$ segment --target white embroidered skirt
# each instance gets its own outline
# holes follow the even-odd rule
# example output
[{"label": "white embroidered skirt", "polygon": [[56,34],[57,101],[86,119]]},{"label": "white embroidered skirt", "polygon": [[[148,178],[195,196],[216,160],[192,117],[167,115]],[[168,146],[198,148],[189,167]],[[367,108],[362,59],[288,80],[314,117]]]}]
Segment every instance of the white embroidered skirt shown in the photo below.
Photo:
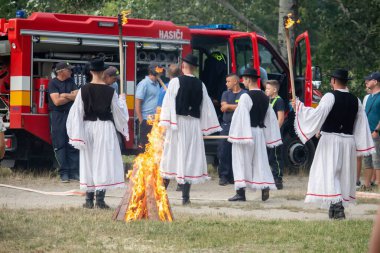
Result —
[{"label": "white embroidered skirt", "polygon": [[210,179],[207,172],[207,165],[203,137],[199,119],[194,117],[177,115],[177,124],[178,128],[177,130],[167,129],[164,144],[164,148],[160,166],[160,171],[163,178],[168,179],[176,179],[177,182],[182,184],[186,182],[193,184],[202,183]]},{"label": "white embroidered skirt", "polygon": [[322,132],[322,135],[318,144],[310,171],[308,186],[305,202],[321,202],[323,207],[328,207],[332,203],[342,201],[345,206],[348,203],[355,202],[356,184],[356,149],[354,137],[349,135],[326,133]]},{"label": "white embroidered skirt", "polygon": [[125,180],[124,171],[121,153],[114,125],[112,121],[102,121],[99,120],[95,121],[85,121],[84,124],[86,140],[86,148],[80,150],[80,188],[85,189],[89,191],[107,189],[121,187],[125,187]]},{"label": "white embroidered skirt", "polygon": [[268,160],[265,137],[262,129],[258,128],[251,128],[252,131],[253,143],[248,143],[244,144],[236,143],[232,143],[232,163],[234,176],[235,190],[246,187],[254,190],[268,187],[273,190],[277,189],[275,185],[274,180]]}]

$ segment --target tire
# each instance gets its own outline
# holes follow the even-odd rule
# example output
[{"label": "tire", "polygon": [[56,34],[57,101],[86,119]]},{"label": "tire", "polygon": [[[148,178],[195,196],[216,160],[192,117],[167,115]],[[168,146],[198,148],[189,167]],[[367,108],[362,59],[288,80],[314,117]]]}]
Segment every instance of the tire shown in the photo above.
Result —
[{"label": "tire", "polygon": [[285,168],[287,168],[290,174],[297,174],[301,171],[307,172],[309,171],[314,157],[316,146],[313,140],[311,140],[304,144],[300,141],[298,137],[292,136],[288,134],[284,139],[284,143],[283,154]]}]

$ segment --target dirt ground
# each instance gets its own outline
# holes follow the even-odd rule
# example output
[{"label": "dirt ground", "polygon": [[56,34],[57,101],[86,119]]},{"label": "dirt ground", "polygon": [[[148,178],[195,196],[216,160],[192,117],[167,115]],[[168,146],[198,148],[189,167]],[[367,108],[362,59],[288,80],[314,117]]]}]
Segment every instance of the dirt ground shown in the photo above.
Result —
[{"label": "dirt ground", "polygon": [[[261,192],[247,191],[247,201],[236,203],[228,202],[227,199],[235,194],[233,185],[223,186],[219,186],[217,178],[204,184],[198,185],[193,185],[191,191],[191,205],[184,207],[181,204],[181,193],[175,191],[176,183],[172,181],[169,186],[168,193],[174,216],[178,213],[182,213],[198,215],[211,215],[227,217],[250,217],[260,219],[285,219],[308,220],[328,220],[327,210],[320,209],[318,205],[312,205],[303,203],[308,178],[300,176],[288,176],[284,178],[284,189],[277,191],[271,191],[269,200],[265,202],[261,202]],[[78,196],[53,196],[13,189],[0,187],[0,208],[21,209],[52,208],[63,208],[80,207],[84,201],[84,197]],[[79,182],[72,182],[64,184],[59,182],[58,178],[40,177],[11,177],[0,177],[0,184],[6,184],[21,187],[30,188],[43,191],[52,191],[57,192],[75,189],[79,189]],[[379,206],[380,200],[359,199],[357,204],[346,209],[346,215],[348,219],[373,219]],[[116,189],[107,191],[106,201],[113,209],[117,206],[126,189]]]}]

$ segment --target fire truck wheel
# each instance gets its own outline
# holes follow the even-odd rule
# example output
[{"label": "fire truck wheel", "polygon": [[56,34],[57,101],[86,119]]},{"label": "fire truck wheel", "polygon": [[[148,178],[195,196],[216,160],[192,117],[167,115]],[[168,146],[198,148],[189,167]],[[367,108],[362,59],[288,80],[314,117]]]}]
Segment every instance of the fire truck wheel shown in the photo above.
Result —
[{"label": "fire truck wheel", "polygon": [[284,165],[285,169],[291,174],[297,174],[302,171],[303,172],[308,172],[310,169],[314,155],[316,146],[313,140],[311,140],[304,144],[300,141],[298,137],[294,137],[287,135],[284,139],[283,155],[284,161]]}]

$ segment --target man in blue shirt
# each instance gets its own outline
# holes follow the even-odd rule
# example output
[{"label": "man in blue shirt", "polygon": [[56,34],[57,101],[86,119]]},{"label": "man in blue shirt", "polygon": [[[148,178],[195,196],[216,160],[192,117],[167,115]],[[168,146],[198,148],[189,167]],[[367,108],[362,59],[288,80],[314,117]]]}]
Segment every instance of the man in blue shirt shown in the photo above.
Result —
[{"label": "man in blue shirt", "polygon": [[148,74],[137,86],[137,90],[135,95],[136,101],[135,103],[136,107],[136,114],[138,118],[138,136],[139,134],[138,143],[138,151],[141,153],[145,151],[145,146],[148,142],[147,134],[151,131],[152,126],[147,124],[147,120],[149,116],[154,116],[156,112],[157,105],[160,92],[160,86],[158,82],[158,76],[163,73],[163,69],[156,64],[151,64],[148,68]]},{"label": "man in blue shirt", "polygon": [[[229,74],[226,78],[226,82],[227,90],[223,92],[221,100],[221,110],[223,113],[223,122],[221,125],[223,129],[220,133],[220,135],[228,135],[232,119],[233,114],[236,108],[241,95],[248,91],[241,89],[239,81],[239,77],[235,74]],[[219,185],[223,186],[234,183],[234,179],[232,165],[232,144],[225,139],[221,141],[218,147],[218,152],[219,164],[218,168],[219,176]]]},{"label": "man in blue shirt", "polygon": [[360,189],[366,191],[371,190],[371,181],[372,175],[375,169],[376,179],[376,184],[379,185],[380,183],[380,136],[379,138],[380,125],[380,72],[374,72],[365,78],[366,87],[371,90],[371,96],[369,96],[366,102],[365,107],[370,129],[375,146],[376,150],[376,153],[369,156],[364,157],[365,176],[365,180],[364,185]]}]

